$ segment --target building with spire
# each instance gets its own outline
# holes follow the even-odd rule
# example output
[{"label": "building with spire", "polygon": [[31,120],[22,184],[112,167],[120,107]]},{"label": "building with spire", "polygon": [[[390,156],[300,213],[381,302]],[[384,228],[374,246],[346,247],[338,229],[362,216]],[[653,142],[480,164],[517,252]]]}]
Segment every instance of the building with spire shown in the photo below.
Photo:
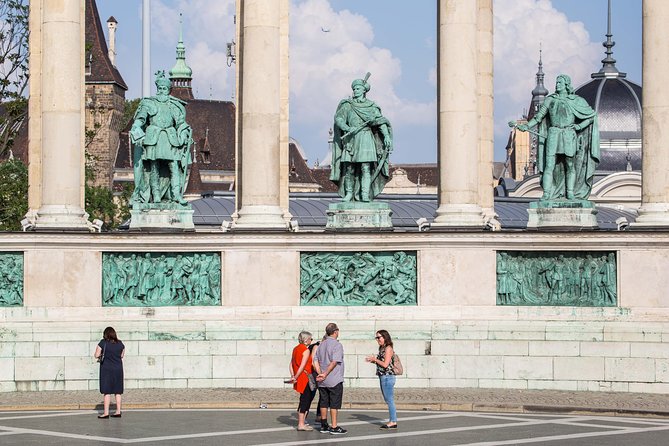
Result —
[{"label": "building with spire", "polygon": [[109,45],[105,39],[102,25],[95,0],[86,0],[85,11],[85,43],[86,47],[85,62],[85,145],[87,157],[87,166],[93,177],[88,179],[88,184],[111,188],[113,167],[120,140],[120,132],[125,124],[123,120],[125,101],[125,93],[128,88],[121,74],[114,64],[116,52],[115,37],[117,22],[113,16],[106,21],[109,32]]},{"label": "building with spire", "polygon": [[[105,38],[104,31],[95,0],[85,0],[85,7],[85,127],[85,145],[87,170],[93,175],[87,179],[88,185],[111,187],[113,168],[120,141],[120,132],[125,124],[123,118],[125,103],[125,92],[129,89],[115,64],[115,35],[118,23],[113,16],[106,21],[109,34],[109,43]],[[18,133],[11,151],[6,155],[21,160],[26,166],[30,163],[28,147],[28,115],[19,125]]]},{"label": "building with spire", "polygon": [[180,27],[179,40],[176,47],[176,62],[174,66],[169,72],[169,77],[172,84],[170,94],[183,100],[188,101],[194,99],[194,96],[192,92],[192,69],[186,64],[186,49],[183,40],[183,21],[180,13]]},{"label": "building with spire", "polygon": [[[512,178],[517,181],[532,175],[537,174],[536,161],[537,136],[527,132],[519,132],[514,129],[511,133],[507,145],[507,159],[505,163],[505,175]],[[519,122],[526,122],[532,118],[537,112],[549,93],[548,89],[544,86],[544,81],[545,75],[543,71],[542,50],[540,47],[538,66],[538,70],[535,76],[536,81],[535,86],[531,93],[532,97],[527,114]]]}]

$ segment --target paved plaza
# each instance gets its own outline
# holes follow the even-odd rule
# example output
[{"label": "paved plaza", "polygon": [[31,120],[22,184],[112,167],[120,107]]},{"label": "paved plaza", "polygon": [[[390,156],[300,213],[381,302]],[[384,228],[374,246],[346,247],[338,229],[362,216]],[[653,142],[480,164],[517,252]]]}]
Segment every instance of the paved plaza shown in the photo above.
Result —
[{"label": "paved plaza", "polygon": [[657,394],[513,390],[507,389],[396,389],[400,429],[390,432],[378,429],[388,415],[378,389],[347,388],[340,423],[349,433],[343,436],[296,431],[295,408],[298,399],[292,389],[209,389],[129,389],[124,397],[125,408],[122,418],[98,420],[97,416],[101,411],[101,395],[96,391],[13,392],[0,394],[0,444],[6,446],[35,444],[42,446],[134,444],[162,446],[181,445],[256,445],[277,446],[323,444],[337,444],[449,446],[545,444],[550,445],[624,445],[665,446],[669,426],[669,396]]},{"label": "paved plaza", "polygon": [[396,431],[383,431],[378,428],[386,415],[385,411],[351,410],[342,411],[340,425],[349,430],[346,435],[336,436],[316,432],[297,432],[294,428],[296,421],[289,411],[280,409],[152,409],[135,409],[125,412],[123,418],[100,420],[96,418],[97,412],[92,410],[6,412],[0,413],[0,441],[4,446],[34,444],[60,446],[73,445],[132,444],[163,446],[176,445],[245,445],[280,446],[321,444],[399,445],[449,446],[544,444],[567,445],[665,445],[669,420],[652,418],[610,417],[591,415],[517,414],[470,412],[400,411],[398,421],[400,428]]}]

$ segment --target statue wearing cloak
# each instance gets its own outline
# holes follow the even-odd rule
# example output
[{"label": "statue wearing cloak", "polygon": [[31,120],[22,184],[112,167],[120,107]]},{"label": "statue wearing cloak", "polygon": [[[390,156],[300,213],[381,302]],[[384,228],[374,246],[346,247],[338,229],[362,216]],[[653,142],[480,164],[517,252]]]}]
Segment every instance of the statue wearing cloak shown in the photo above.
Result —
[{"label": "statue wearing cloak", "polygon": [[353,97],[340,101],[334,117],[334,140],[330,178],[339,188],[339,195],[346,201],[370,201],[380,193],[389,179],[389,154],[392,150],[392,128],[389,121],[383,116],[379,106],[364,96],[370,87],[364,78],[352,82]]},{"label": "statue wearing cloak", "polygon": [[600,155],[598,123],[596,113],[582,97],[574,94],[570,78],[565,75],[559,75],[556,82],[556,92],[547,97],[534,117],[526,124],[518,124],[518,130],[525,131],[537,125],[539,144],[537,152],[537,163],[541,176],[541,184],[544,192],[542,200],[565,199],[587,200],[591,192],[594,173],[599,161]]}]

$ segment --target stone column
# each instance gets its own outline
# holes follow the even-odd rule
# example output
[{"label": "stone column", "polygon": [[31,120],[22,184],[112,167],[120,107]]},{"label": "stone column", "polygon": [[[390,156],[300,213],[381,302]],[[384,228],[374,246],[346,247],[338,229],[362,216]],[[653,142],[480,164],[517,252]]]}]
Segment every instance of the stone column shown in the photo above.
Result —
[{"label": "stone column", "polygon": [[239,83],[238,140],[241,171],[237,171],[237,215],[232,230],[270,229],[279,230],[287,228],[280,205],[280,66],[280,19],[281,1],[240,0],[240,34]]},{"label": "stone column", "polygon": [[483,210],[486,220],[495,216],[493,193],[493,181],[494,130],[493,111],[494,106],[493,95],[493,0],[478,0],[479,11],[478,16],[479,52],[478,51],[479,111],[480,115],[479,140],[480,157],[479,166],[479,202]]},{"label": "stone column", "polygon": [[478,63],[478,31],[477,27],[478,9],[478,1],[438,0],[438,153],[439,177],[438,206],[432,228],[482,228],[484,223],[479,194],[479,152]]},{"label": "stone column", "polygon": [[290,180],[289,163],[289,146],[290,142],[289,133],[289,38],[289,20],[290,0],[281,0],[280,11],[281,15],[280,22],[280,51],[281,55],[280,66],[280,99],[281,103],[280,120],[281,124],[280,131],[280,206],[284,213],[284,219],[289,222],[292,217],[289,210],[289,184]]},{"label": "stone column", "polygon": [[642,52],[642,77],[643,93],[642,116],[642,144],[643,148],[642,171],[642,202],[637,220],[631,227],[640,229],[649,228],[669,228],[669,151],[666,146],[669,139],[669,91],[663,76],[669,69],[669,28],[667,24],[669,20],[669,3],[665,0],[643,0],[642,7],[643,23]]},{"label": "stone column", "polygon": [[38,117],[41,121],[42,152],[41,161],[42,194],[35,224],[36,230],[88,230],[87,215],[83,208],[83,187],[84,87],[84,3],[77,0],[62,0],[58,2],[41,0],[41,43],[40,108]]},{"label": "stone column", "polygon": [[29,156],[28,173],[29,177],[28,204],[29,209],[26,216],[33,225],[37,217],[37,210],[41,207],[42,193],[42,127],[41,112],[42,108],[41,101],[42,45],[42,1],[31,1],[29,5],[29,49],[30,53],[29,64],[30,75],[29,96],[29,120],[28,124],[29,138],[28,144]]}]

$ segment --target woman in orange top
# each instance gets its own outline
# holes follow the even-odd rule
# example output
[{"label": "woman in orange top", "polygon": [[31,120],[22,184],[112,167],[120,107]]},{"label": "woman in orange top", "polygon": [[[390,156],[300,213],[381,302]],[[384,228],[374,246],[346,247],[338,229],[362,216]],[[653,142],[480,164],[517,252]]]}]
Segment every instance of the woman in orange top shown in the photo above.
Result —
[{"label": "woman in orange top", "polygon": [[312,427],[305,423],[306,416],[316,392],[316,388],[311,389],[309,382],[309,377],[312,373],[312,360],[310,356],[310,350],[308,347],[312,340],[312,334],[306,331],[302,331],[298,336],[298,345],[293,349],[290,367],[291,381],[293,384],[294,389],[301,394],[298,407],[298,422],[297,431],[313,431]]}]

